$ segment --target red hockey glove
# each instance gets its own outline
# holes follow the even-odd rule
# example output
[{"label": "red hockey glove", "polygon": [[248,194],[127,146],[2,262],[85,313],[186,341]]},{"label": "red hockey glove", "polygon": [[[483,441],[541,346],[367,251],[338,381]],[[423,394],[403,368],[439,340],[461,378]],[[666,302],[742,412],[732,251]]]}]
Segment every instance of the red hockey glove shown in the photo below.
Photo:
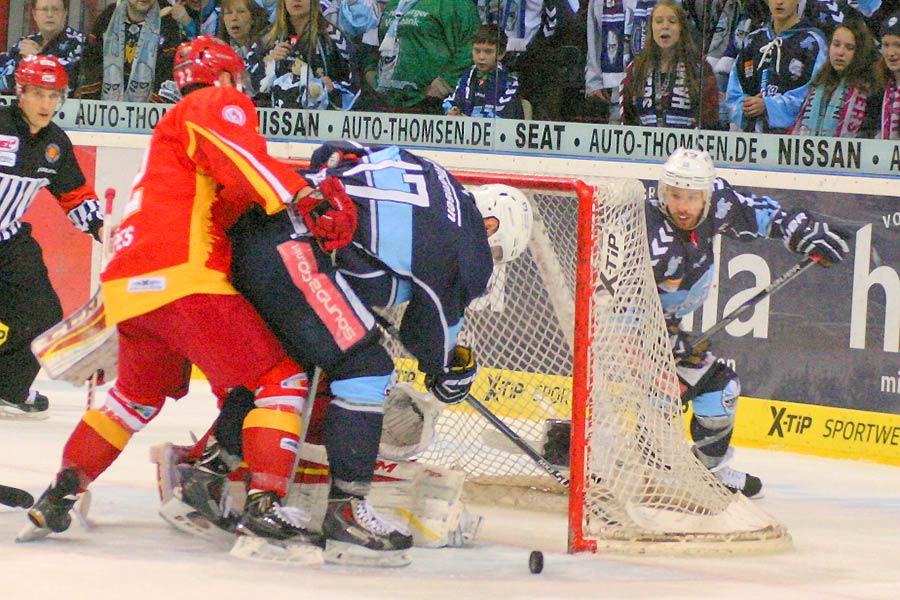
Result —
[{"label": "red hockey glove", "polygon": [[320,242],[324,250],[329,251],[345,247],[351,242],[357,226],[357,215],[356,206],[346,193],[340,180],[334,177],[327,176],[312,193],[296,201],[297,208],[309,230]]}]

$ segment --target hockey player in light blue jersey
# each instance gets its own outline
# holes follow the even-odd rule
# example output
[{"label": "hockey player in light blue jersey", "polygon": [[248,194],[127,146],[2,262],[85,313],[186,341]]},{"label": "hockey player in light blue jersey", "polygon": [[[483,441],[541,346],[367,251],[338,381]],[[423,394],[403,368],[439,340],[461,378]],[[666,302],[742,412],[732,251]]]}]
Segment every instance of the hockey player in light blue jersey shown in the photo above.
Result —
[{"label": "hockey player in light blue jersey", "polygon": [[709,353],[709,343],[694,345],[692,336],[680,329],[681,319],[700,307],[707,298],[714,273],[713,237],[718,234],[743,241],[763,237],[780,240],[793,252],[816,257],[821,265],[826,266],[842,261],[849,251],[845,235],[804,209],[782,209],[774,199],[739,193],[723,178],[717,178],[712,160],[707,152],[682,148],[674,151],[663,167],[658,186],[658,196],[648,200],[646,214],[652,266],[668,328],[684,398],[692,398],[693,415],[690,426],[694,454],[729,489],[752,497],[761,494],[762,484],[759,478],[735,469],[728,464],[733,452],[730,448],[740,384],[736,373]]}]

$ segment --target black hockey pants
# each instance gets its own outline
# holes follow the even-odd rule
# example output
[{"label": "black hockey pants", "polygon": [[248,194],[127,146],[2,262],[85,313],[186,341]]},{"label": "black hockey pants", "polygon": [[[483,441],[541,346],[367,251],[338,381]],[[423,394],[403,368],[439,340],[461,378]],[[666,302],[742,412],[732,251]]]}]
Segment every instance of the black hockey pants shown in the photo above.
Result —
[{"label": "black hockey pants", "polygon": [[31,235],[31,224],[23,223],[22,229],[10,239],[0,242],[0,398],[14,402],[24,401],[40,367],[30,348],[31,340],[61,320],[63,315],[60,301],[50,282],[48,272],[43,260],[41,248]]}]

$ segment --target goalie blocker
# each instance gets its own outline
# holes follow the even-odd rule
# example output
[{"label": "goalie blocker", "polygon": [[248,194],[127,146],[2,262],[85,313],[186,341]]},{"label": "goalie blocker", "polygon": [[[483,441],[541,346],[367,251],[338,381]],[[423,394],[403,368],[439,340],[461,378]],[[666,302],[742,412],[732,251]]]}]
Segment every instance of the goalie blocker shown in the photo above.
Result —
[{"label": "goalie blocker", "polygon": [[61,380],[80,386],[90,379],[97,372],[102,373],[102,380],[109,381],[115,379],[117,373],[118,357],[118,341],[116,327],[107,325],[102,295],[99,289],[89,301],[66,318],[34,339],[31,344],[31,349],[41,366],[52,379]]},{"label": "goalie blocker", "polygon": [[[434,426],[443,406],[431,396],[418,391],[409,384],[395,384],[385,406],[384,427],[370,500],[379,513],[390,516],[392,521],[409,529],[415,546],[431,548],[463,546],[476,538],[483,518],[467,511],[462,501],[464,474],[458,470],[428,466],[406,460],[427,448],[434,436]],[[161,501],[160,516],[178,530],[210,540],[227,540],[233,537],[233,525],[245,499],[245,490],[239,470],[232,475],[230,485],[222,487],[221,496],[199,508],[191,506],[182,500],[182,476],[190,448],[167,443],[151,448],[151,461],[157,463],[158,483]],[[329,474],[325,447],[315,443],[305,443],[301,449],[299,462],[284,504],[309,514],[308,530],[320,534],[328,500]],[[280,552],[258,553],[251,558],[273,561],[312,564],[305,555],[295,560]],[[396,556],[386,563],[343,557],[339,561],[370,566],[399,566]],[[318,433],[313,426],[309,438],[318,442]],[[323,406],[317,401],[314,411],[319,412]]]}]

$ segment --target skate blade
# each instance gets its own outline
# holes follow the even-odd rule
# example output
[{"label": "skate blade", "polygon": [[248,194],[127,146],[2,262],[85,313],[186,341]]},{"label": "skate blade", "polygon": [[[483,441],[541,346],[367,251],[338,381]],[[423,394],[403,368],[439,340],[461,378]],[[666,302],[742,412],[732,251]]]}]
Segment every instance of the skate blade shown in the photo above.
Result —
[{"label": "skate blade", "polygon": [[234,541],[234,534],[219,527],[193,508],[176,497],[172,497],[161,505],[159,512],[160,517],[179,531],[214,542],[229,542]]},{"label": "skate blade", "polygon": [[230,555],[238,558],[263,562],[271,562],[291,564],[301,566],[320,566],[324,564],[323,551],[317,546],[303,542],[293,542],[289,540],[277,540],[253,536],[239,535],[230,551]]},{"label": "skate blade", "polygon": [[49,419],[49,409],[44,411],[36,412],[24,412],[15,408],[3,405],[0,405],[0,419],[4,420],[21,421],[37,421]]},{"label": "skate blade", "polygon": [[92,495],[89,489],[79,494],[78,498],[70,511],[82,528],[86,530],[90,529],[92,526],[87,517],[91,505]]},{"label": "skate blade", "polygon": [[408,550],[373,550],[359,545],[327,539],[324,555],[325,562],[329,564],[336,564],[369,567],[385,567],[389,568],[402,567],[409,565],[413,561]]},{"label": "skate blade", "polygon": [[16,543],[24,543],[43,539],[53,532],[47,528],[42,528],[35,525],[29,521],[17,535],[15,539]]}]

